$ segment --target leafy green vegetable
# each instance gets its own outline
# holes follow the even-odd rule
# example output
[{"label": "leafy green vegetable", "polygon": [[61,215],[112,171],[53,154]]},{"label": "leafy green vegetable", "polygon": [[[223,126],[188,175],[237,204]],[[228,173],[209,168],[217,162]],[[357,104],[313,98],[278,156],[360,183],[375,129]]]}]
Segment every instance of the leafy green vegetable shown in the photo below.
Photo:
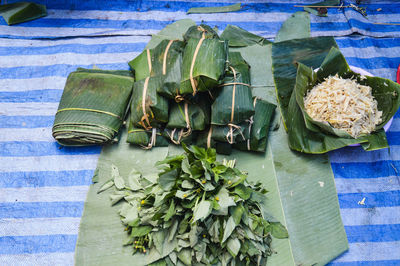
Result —
[{"label": "leafy green vegetable", "polygon": [[[110,182],[103,190],[111,187],[113,183],[117,189],[110,196],[113,205],[125,198],[125,202],[119,213],[129,235],[127,243],[133,246],[135,251],[148,252],[147,259],[152,262],[176,265],[180,263],[191,265],[194,260],[202,264],[212,264],[219,261],[223,263],[259,263],[260,259],[264,259],[272,253],[270,245],[272,236],[279,238],[289,237],[285,227],[271,217],[263,217],[265,211],[258,204],[266,199],[263,195],[267,191],[259,184],[251,184],[246,181],[246,174],[233,167],[234,163],[226,161],[222,163],[216,161],[216,150],[200,148],[196,146],[188,147],[183,144],[185,154],[170,157],[158,163],[164,170],[159,174],[158,181],[141,176],[137,171],[132,171],[129,177],[129,187],[125,187],[125,183],[116,166],[111,165],[111,172],[114,182]],[[132,186],[136,191],[132,195]],[[138,178],[134,182],[131,178]],[[254,246],[254,251],[250,248]]]},{"label": "leafy green vegetable", "polygon": [[187,14],[207,13],[215,13],[232,12],[239,11],[241,8],[241,3],[238,3],[236,4],[224,6],[214,7],[206,7],[190,8]]}]

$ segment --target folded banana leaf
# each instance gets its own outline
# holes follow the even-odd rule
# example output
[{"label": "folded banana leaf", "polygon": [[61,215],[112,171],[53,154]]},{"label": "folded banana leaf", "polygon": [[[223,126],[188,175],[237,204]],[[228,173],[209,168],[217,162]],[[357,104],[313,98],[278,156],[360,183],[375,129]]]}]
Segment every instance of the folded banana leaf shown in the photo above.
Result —
[{"label": "folded banana leaf", "polygon": [[138,81],[144,79],[149,76],[164,76],[164,83],[160,90],[160,93],[167,97],[175,93],[179,88],[181,76],[181,72],[180,72],[182,60],[182,54],[184,46],[184,42],[176,40],[162,40],[154,49],[146,49],[139,55],[136,58],[129,62],[129,65],[135,74],[135,79]]},{"label": "folded banana leaf", "polygon": [[137,128],[133,127],[132,123],[129,123],[126,142],[139,146],[145,149],[150,149],[153,147],[165,147],[169,144],[166,138],[162,135],[161,131],[157,128],[153,128],[149,130],[146,130],[142,128]]},{"label": "folded banana leaf", "polygon": [[[205,91],[210,90],[218,84],[219,79],[223,76],[225,69],[225,64],[227,57],[227,42],[222,41],[217,38],[207,30],[200,25],[199,28],[201,27],[202,31],[196,30],[192,30],[186,34],[192,38],[188,39],[183,55],[182,72],[182,76],[179,93],[183,95],[192,93],[194,95],[199,91]],[[193,37],[193,35],[197,36],[197,34],[201,34],[200,38]]]},{"label": "folded banana leaf", "polygon": [[19,2],[10,4],[0,5],[0,16],[2,16],[8,25],[12,25],[36,19],[47,15],[47,11],[45,5],[38,4],[30,2]]},{"label": "folded banana leaf", "polygon": [[62,145],[71,146],[77,146],[103,144],[112,141],[119,130],[122,124],[126,112],[134,81],[130,71],[115,71],[99,70],[80,69],[71,73],[68,77],[59,105],[52,130],[53,137]]},{"label": "folded banana leaf", "polygon": [[185,41],[190,41],[188,40],[192,38],[201,39],[203,36],[203,32],[206,39],[215,39],[213,38],[219,39],[219,37],[216,31],[214,30],[209,26],[205,24],[200,24],[199,26],[193,25],[195,26],[191,26],[183,36]]},{"label": "folded banana leaf", "polygon": [[188,135],[184,133],[186,132],[184,128],[175,128],[173,129],[165,128],[162,133],[164,137],[174,144],[179,145],[182,143],[189,145],[193,143],[193,140],[195,140],[197,136],[197,132],[190,132],[192,133]]},{"label": "folded banana leaf", "polygon": [[147,130],[153,127],[157,127],[168,122],[168,100],[157,93],[157,91],[163,82],[163,78],[160,76],[156,76],[154,77],[147,77],[147,78],[134,83],[131,104],[130,110],[131,110],[130,117],[134,127],[139,127],[143,128]]},{"label": "folded banana leaf", "polygon": [[212,126],[212,138],[217,141],[222,142],[226,142],[230,144],[234,144],[240,142],[247,141],[250,137],[248,128],[249,126],[250,117],[249,120],[236,125]]},{"label": "folded banana leaf", "polygon": [[273,104],[261,99],[255,98],[254,100],[255,110],[255,114],[250,120],[248,128],[248,133],[250,137],[245,141],[234,144],[234,148],[241,150],[255,151],[260,152],[265,152],[267,146],[270,124],[274,116],[276,105]]},{"label": "folded banana leaf", "polygon": [[264,38],[260,36],[251,33],[237,26],[229,24],[225,29],[221,35],[220,38],[223,40],[227,40],[229,45],[229,47],[244,47],[256,44],[263,45],[271,43],[271,42]]},{"label": "folded banana leaf", "polygon": [[237,124],[242,122],[254,114],[254,110],[251,87],[250,86],[250,68],[246,61],[244,60],[239,52],[230,52],[228,58],[228,68],[223,79],[223,81],[219,88],[215,90],[214,94],[215,100],[211,108],[212,112],[211,121],[212,125],[218,125]]},{"label": "folded banana leaf", "polygon": [[195,145],[206,148],[215,148],[218,154],[229,155],[232,153],[232,145],[226,142],[221,142],[217,141],[212,138],[212,133],[214,126],[210,126],[209,128],[198,133],[198,134]]},{"label": "folded banana leaf", "polygon": [[[377,77],[371,77],[361,78],[361,75],[351,71],[344,57],[337,48],[332,48],[317,72],[312,69],[300,63],[298,67],[295,89],[292,94],[292,98],[289,107],[289,113],[294,114],[291,110],[296,110],[300,109],[301,116],[294,115],[292,120],[299,119],[299,121],[293,122],[289,130],[289,144],[292,149],[308,153],[320,153],[340,148],[349,144],[362,143],[363,148],[367,150],[374,150],[388,147],[386,135],[382,127],[393,117],[400,105],[400,85],[390,80]],[[370,86],[373,89],[372,94],[378,103],[378,110],[382,111],[382,122],[376,126],[376,130],[370,134],[365,134],[361,135],[356,139],[352,138],[348,133],[342,130],[334,128],[327,123],[319,122],[314,120],[306,113],[304,105],[304,97],[309,90],[329,76],[336,74],[343,78],[350,78],[357,79],[358,84]],[[306,134],[309,136],[303,140],[299,139]],[[318,136],[317,138],[309,140],[314,136]]]},{"label": "folded banana leaf", "polygon": [[168,128],[183,128],[189,131],[198,130],[204,130],[210,123],[210,105],[206,99],[209,97],[199,97],[205,100],[199,101],[198,103],[191,103],[187,101],[183,101],[178,103],[170,103],[170,108],[168,124],[165,126]]}]

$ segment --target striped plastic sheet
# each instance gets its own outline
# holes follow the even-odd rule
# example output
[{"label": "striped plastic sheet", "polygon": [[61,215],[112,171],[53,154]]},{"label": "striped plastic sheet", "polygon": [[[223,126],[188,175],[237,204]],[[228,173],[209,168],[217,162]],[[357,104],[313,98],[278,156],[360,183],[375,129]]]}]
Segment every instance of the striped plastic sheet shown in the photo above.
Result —
[{"label": "striped plastic sheet", "polygon": [[[191,17],[198,21],[204,20],[223,29],[229,22],[266,37],[273,37],[285,19],[300,8],[294,8],[292,1],[247,1],[241,13],[184,15],[190,7],[223,5],[232,2],[210,0],[201,2],[181,1],[64,1],[48,1],[49,17],[10,27],[0,20],[0,265],[72,265],[79,224],[85,198],[101,147],[69,148],[58,146],[51,136],[51,127],[67,75],[78,67],[98,67],[108,69],[129,69],[127,62],[141,52],[150,38],[149,34],[156,32],[167,24],[180,18]],[[350,244],[350,250],[334,261],[330,265],[400,265],[400,115],[398,112],[388,133],[389,149],[365,153],[360,147],[345,148],[329,153],[334,173],[343,220]],[[374,25],[370,21],[385,22],[395,22],[400,16],[400,3],[395,1],[373,1],[371,15],[368,21],[353,10],[338,11],[330,8],[328,19],[311,16],[312,22],[311,28],[314,35],[335,35],[337,43],[350,64],[362,68],[375,75],[395,80],[397,67],[400,61],[400,28]],[[69,37],[88,35],[111,35],[118,31],[129,36]],[[366,36],[345,36],[356,31]],[[301,5],[316,1],[302,1]]]}]

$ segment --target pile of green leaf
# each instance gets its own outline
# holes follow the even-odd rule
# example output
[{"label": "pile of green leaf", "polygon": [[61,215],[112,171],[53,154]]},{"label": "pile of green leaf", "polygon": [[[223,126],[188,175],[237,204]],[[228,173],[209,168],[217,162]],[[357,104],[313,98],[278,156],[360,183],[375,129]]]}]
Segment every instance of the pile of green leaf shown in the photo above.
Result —
[{"label": "pile of green leaf", "polygon": [[251,184],[246,181],[247,175],[234,167],[235,161],[225,161],[221,163],[216,161],[216,153],[214,149],[206,149],[195,146],[187,147],[183,145],[185,153],[181,155],[171,156],[156,164],[163,168],[158,176],[143,176],[135,170],[131,173],[126,181],[120,176],[116,167],[112,166],[112,179],[107,182],[100,188],[99,193],[115,185],[115,193],[111,195],[112,204],[123,201],[119,213],[129,235],[126,245],[133,245],[134,253],[139,252],[147,253],[146,257],[148,264],[155,263],[159,265],[190,265],[231,264],[248,265],[252,264],[265,265],[267,258],[274,252],[271,248],[271,236],[278,238],[287,238],[288,234],[284,226],[272,218],[263,208],[264,195],[267,191],[262,187],[261,183]]}]

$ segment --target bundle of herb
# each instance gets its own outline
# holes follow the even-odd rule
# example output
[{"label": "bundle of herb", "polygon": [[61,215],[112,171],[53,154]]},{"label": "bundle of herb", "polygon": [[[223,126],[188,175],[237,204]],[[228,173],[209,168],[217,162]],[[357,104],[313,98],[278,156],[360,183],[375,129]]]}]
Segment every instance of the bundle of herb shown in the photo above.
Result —
[{"label": "bundle of herb", "polygon": [[119,174],[117,168],[113,166],[111,179],[100,188],[100,192],[113,186],[117,189],[111,197],[112,205],[123,200],[122,207],[119,213],[129,235],[126,245],[133,245],[134,253],[139,252],[146,253],[147,264],[155,263],[162,265],[190,265],[231,264],[248,265],[252,264],[265,265],[267,258],[274,252],[271,248],[271,236],[278,238],[287,238],[287,232],[284,226],[272,218],[263,207],[264,195],[267,191],[263,188],[260,183],[252,184],[246,180],[247,174],[233,167],[235,162],[226,160],[222,163],[216,161],[216,153],[214,149],[205,149],[195,146],[188,147],[183,143],[185,154],[168,157],[164,160],[157,163],[163,169],[158,176],[143,176],[134,170],[125,181]]}]

